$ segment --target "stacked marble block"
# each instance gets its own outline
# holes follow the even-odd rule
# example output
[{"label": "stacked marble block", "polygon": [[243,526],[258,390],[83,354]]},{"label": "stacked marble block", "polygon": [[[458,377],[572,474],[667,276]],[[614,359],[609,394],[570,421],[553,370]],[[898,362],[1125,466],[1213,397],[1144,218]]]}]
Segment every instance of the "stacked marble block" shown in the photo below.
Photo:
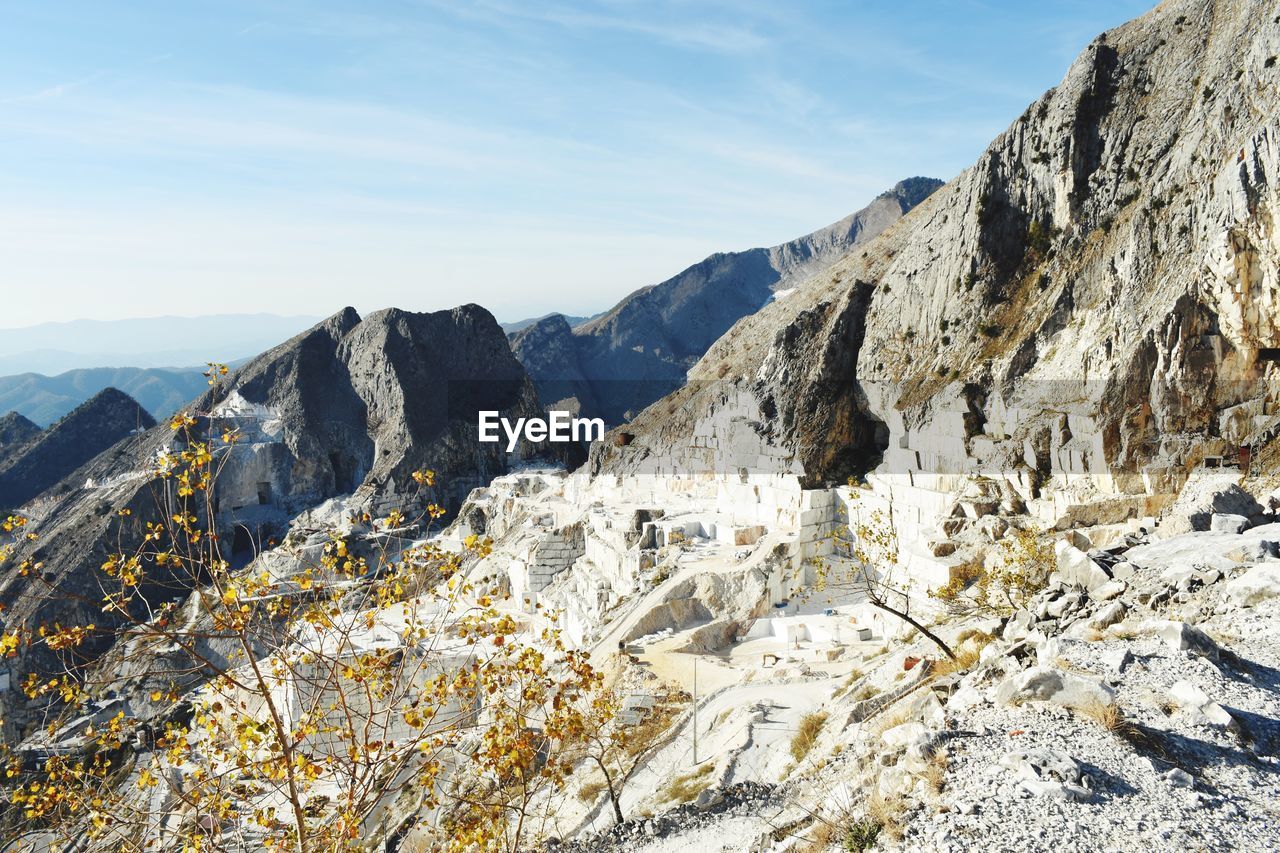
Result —
[{"label": "stacked marble block", "polygon": [[570,525],[565,527],[546,531],[537,536],[510,562],[508,572],[511,582],[513,596],[529,611],[537,605],[537,595],[549,586],[557,576],[571,567],[586,552],[582,525]]},{"label": "stacked marble block", "polygon": [[[897,411],[888,415],[891,437],[882,465],[868,479],[877,493],[890,497],[899,540],[924,573],[943,583],[941,565],[948,562],[925,554],[927,541],[942,531],[938,523],[951,515],[975,520],[994,512],[1012,512],[1011,506],[966,492],[982,479],[1000,484],[1002,495],[1015,494],[1025,506],[1026,513],[1042,527],[1104,526],[1116,533],[1128,531],[1157,514],[1181,485],[1177,472],[1151,468],[1120,480],[1107,463],[1102,429],[1095,418],[1088,414],[1006,406],[998,395],[991,398],[982,412],[981,431],[970,435],[975,426],[968,405],[954,400],[923,422],[908,426]],[[1035,489],[1039,461],[1032,439],[1027,434],[1032,428],[1047,429],[1050,476]]]}]

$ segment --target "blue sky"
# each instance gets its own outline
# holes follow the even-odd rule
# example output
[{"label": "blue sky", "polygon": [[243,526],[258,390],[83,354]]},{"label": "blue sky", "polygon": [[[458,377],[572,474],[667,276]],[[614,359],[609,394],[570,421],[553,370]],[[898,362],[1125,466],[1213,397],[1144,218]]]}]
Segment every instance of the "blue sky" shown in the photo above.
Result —
[{"label": "blue sky", "polygon": [[432,310],[474,300],[505,320],[557,310],[586,314],[606,308],[631,289],[663,279],[713,252],[776,244],[842,218],[903,177],[920,174],[948,179],[960,171],[1041,92],[1058,82],[1075,55],[1099,32],[1150,9],[1151,0],[1064,0],[1060,2],[684,2],[680,0],[409,2],[0,2],[0,275],[5,285],[0,327],[56,320],[261,311],[324,314],[346,305]]}]

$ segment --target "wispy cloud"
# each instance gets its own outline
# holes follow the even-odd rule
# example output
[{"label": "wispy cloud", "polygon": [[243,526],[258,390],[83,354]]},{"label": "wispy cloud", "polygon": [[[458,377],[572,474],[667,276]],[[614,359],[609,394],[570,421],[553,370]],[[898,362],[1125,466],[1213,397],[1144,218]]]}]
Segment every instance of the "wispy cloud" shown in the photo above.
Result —
[{"label": "wispy cloud", "polygon": [[539,22],[575,31],[611,31],[642,36],[670,45],[726,53],[746,53],[760,50],[770,44],[769,39],[757,32],[730,22],[727,17],[719,21],[709,22],[678,13],[687,7],[669,4],[603,4],[582,6],[515,4],[494,0],[478,0],[469,10],[473,12],[487,12],[491,17]]},{"label": "wispy cloud", "polygon": [[[0,156],[15,167],[0,173],[0,251],[5,279],[23,294],[5,304],[11,321],[48,319],[69,304],[90,315],[192,309],[176,303],[211,293],[273,311],[291,304],[443,307],[464,293],[504,316],[602,308],[627,290],[665,277],[712,251],[778,243],[843,217],[907,174],[955,175],[1041,90],[1059,79],[1066,63],[1053,54],[1136,0],[1082,0],[1050,10],[968,0],[950,4],[779,4],[763,0],[420,0],[391,4],[304,0],[166,6],[156,13],[73,4],[22,4],[0,34],[0,70],[10,96],[0,100]],[[1055,42],[1049,24],[1070,34]]]},{"label": "wispy cloud", "polygon": [[30,93],[0,99],[0,103],[15,103],[39,101],[58,98],[103,77],[105,72],[98,71],[76,79],[51,85]]}]

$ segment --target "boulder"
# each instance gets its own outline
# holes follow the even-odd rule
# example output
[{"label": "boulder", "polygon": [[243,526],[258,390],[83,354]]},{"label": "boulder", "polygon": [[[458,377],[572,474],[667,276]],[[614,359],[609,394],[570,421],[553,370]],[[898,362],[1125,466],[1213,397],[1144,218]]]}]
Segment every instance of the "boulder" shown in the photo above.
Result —
[{"label": "boulder", "polygon": [[1220,650],[1216,643],[1204,632],[1183,622],[1173,621],[1158,621],[1153,624],[1154,631],[1167,645],[1176,650],[1185,651],[1191,654],[1215,660],[1219,657]]},{"label": "boulder", "polygon": [[1122,673],[1134,660],[1132,653],[1126,648],[1122,646],[1109,651],[1101,657],[1101,661],[1105,667],[1116,673]]},{"label": "boulder", "polygon": [[1239,606],[1254,606],[1268,599],[1280,597],[1280,564],[1265,564],[1252,567],[1242,575],[1228,582],[1222,590],[1228,600]]},{"label": "boulder", "polygon": [[1030,701],[1041,701],[1069,708],[1079,709],[1099,704],[1109,706],[1115,703],[1115,690],[1093,679],[1067,672],[1051,666],[1036,666],[1008,677],[996,687],[995,700],[1002,704],[1019,704]]},{"label": "boulder", "polygon": [[881,738],[886,745],[893,748],[899,748],[906,747],[928,737],[930,732],[923,724],[916,722],[906,722],[891,728],[882,733]]},{"label": "boulder", "polygon": [[1034,614],[1026,610],[1019,610],[1007,622],[1002,633],[1002,638],[1010,642],[1017,642],[1027,637],[1030,632],[1031,625],[1035,623],[1036,619]]},{"label": "boulder", "polygon": [[717,788],[706,788],[699,793],[695,801],[695,806],[698,810],[703,811],[707,810],[723,802],[724,798],[723,793]]},{"label": "boulder", "polygon": [[1097,610],[1088,621],[1088,626],[1099,630],[1104,629],[1120,622],[1126,617],[1126,607],[1122,601],[1112,601]]},{"label": "boulder", "polygon": [[1187,680],[1180,680],[1171,687],[1168,694],[1171,701],[1178,706],[1184,708],[1198,708],[1209,703],[1210,699],[1203,691]]},{"label": "boulder", "polygon": [[1037,642],[1035,646],[1037,663],[1042,666],[1052,665],[1053,662],[1062,655],[1062,642],[1058,637],[1048,638],[1047,637]]},{"label": "boulder", "polygon": [[1040,747],[1024,752],[1008,752],[1000,761],[1000,766],[1008,768],[1020,779],[1033,779],[1075,784],[1080,782],[1080,766],[1070,755],[1055,749]]},{"label": "boulder", "polygon": [[1197,469],[1188,478],[1177,498],[1158,527],[1158,533],[1165,538],[1190,532],[1211,530],[1213,515],[1234,515],[1247,519],[1264,511],[1253,497],[1239,486],[1239,472],[1232,469]]},{"label": "boulder", "polygon": [[928,547],[933,556],[938,557],[945,557],[954,554],[957,549],[956,543],[948,540],[943,540],[930,543]]},{"label": "boulder", "polygon": [[1111,580],[1088,592],[1089,596],[1094,600],[1100,602],[1108,601],[1121,595],[1126,590],[1126,584],[1119,580]]},{"label": "boulder", "polygon": [[1104,568],[1092,559],[1084,552],[1064,540],[1059,540],[1055,545],[1055,553],[1057,560],[1057,573],[1064,583],[1092,590],[1108,582],[1111,578]]},{"label": "boulder", "polygon": [[1045,610],[1047,615],[1053,618],[1058,619],[1071,612],[1077,609],[1081,603],[1082,597],[1078,594],[1074,593],[1070,593],[1059,598],[1047,603]]},{"label": "boulder", "polygon": [[954,712],[965,710],[983,704],[986,700],[986,696],[972,684],[962,683],[960,687],[955,690],[947,700],[946,708]]},{"label": "boulder", "polygon": [[1126,581],[1133,577],[1137,567],[1133,563],[1126,561],[1122,561],[1111,566],[1111,574],[1114,579]]},{"label": "boulder", "polygon": [[1171,687],[1168,694],[1171,701],[1180,709],[1197,722],[1222,728],[1232,728],[1236,726],[1236,721],[1229,712],[1217,703],[1212,701],[1204,691],[1189,681],[1180,680]]},{"label": "boulder", "polygon": [[1220,513],[1213,513],[1210,518],[1209,529],[1213,532],[1237,534],[1244,532],[1251,526],[1249,518],[1238,514]]},{"label": "boulder", "polygon": [[1013,771],[1019,780],[1019,787],[1037,796],[1049,796],[1065,800],[1087,800],[1091,796],[1088,790],[1081,786],[1081,772],[1078,763],[1070,756],[1060,751],[1046,748],[1037,748],[1024,752],[1008,753],[1000,759],[999,765]]}]

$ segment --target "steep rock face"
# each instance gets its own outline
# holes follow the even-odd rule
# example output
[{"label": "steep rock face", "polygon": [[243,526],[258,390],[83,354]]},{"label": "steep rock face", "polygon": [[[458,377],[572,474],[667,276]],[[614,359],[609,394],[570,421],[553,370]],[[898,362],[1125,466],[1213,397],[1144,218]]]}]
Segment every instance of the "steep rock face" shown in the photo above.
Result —
[{"label": "steep rock face", "polygon": [[[81,465],[132,432],[151,428],[156,422],[135,400],[113,388],[107,388],[78,407],[62,419],[9,453],[0,467],[0,507],[16,508],[50,488]],[[10,422],[4,431],[16,434],[29,433],[31,423]]]},{"label": "steep rock face", "polygon": [[[922,527],[929,524],[975,479],[994,480],[1007,507],[1027,508],[1048,523],[1068,523],[1069,507],[1111,499],[1111,520],[1153,514],[1198,461],[1244,444],[1273,417],[1280,249],[1274,224],[1280,135],[1280,23],[1264,4],[1183,0],[1169,3],[1094,40],[1055,89],[1045,94],[993,142],[977,163],[873,241],[735,326],[690,371],[690,385],[656,404],[628,426],[629,440],[596,448],[592,470],[617,474],[662,470],[720,474],[797,468],[810,486],[875,472]],[[728,440],[713,425],[736,419],[759,440]]]},{"label": "steep rock face", "polygon": [[421,467],[437,471],[442,488],[434,497],[456,506],[470,489],[506,469],[505,446],[478,442],[477,412],[492,409],[514,418],[538,415],[537,394],[493,317],[480,306],[468,306],[423,315],[389,308],[362,319],[350,307],[288,342],[256,358],[234,373],[227,383],[197,401],[196,410],[209,413],[219,425],[239,428],[247,439],[232,454],[244,464],[230,466],[227,499],[234,505],[276,505],[290,514],[334,495],[356,492],[376,510],[388,507],[417,488],[409,475]]},{"label": "steep rock face", "polygon": [[791,284],[836,261],[854,247],[874,237],[934,192],[942,183],[925,177],[904,180],[859,211],[821,230],[773,248],[714,255],[662,283],[636,291],[603,315],[571,329],[561,315],[550,315],[512,335],[512,348],[538,384],[542,399],[549,404],[567,397],[576,397],[584,412],[601,416],[614,425],[684,383],[687,370],[738,320],[758,310],[776,293],[790,289]]}]

